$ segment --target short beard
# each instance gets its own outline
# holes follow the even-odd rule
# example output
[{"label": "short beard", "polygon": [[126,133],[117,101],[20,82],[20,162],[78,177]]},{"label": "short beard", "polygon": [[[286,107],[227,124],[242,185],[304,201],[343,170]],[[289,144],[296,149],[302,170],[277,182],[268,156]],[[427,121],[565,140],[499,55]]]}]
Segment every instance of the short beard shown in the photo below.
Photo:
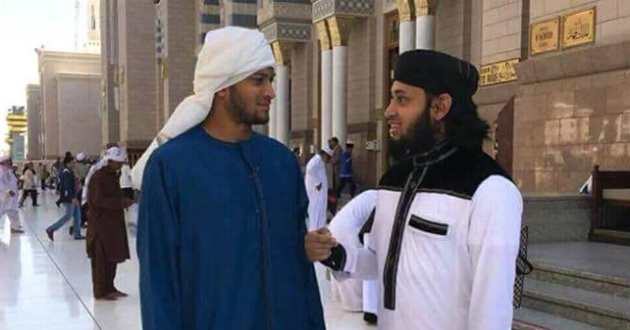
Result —
[{"label": "short beard", "polygon": [[430,100],[428,100],[426,107],[420,116],[411,126],[407,134],[403,134],[400,140],[389,139],[389,150],[390,156],[399,161],[417,154],[429,151],[435,147],[437,143],[436,137],[439,133],[431,121],[430,112]]},{"label": "short beard", "polygon": [[244,105],[240,94],[234,86],[229,88],[229,97],[228,102],[226,107],[229,114],[236,122],[249,125],[263,125],[269,123],[269,117],[265,118],[257,117],[255,110],[250,113],[246,110]]}]

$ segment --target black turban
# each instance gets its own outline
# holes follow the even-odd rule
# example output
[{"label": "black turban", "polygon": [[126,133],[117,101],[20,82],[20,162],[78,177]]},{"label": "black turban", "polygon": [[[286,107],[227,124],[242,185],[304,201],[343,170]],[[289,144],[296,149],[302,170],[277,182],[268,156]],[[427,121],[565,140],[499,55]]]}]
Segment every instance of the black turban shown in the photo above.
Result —
[{"label": "black turban", "polygon": [[438,95],[446,93],[450,95],[454,98],[471,99],[477,90],[479,79],[479,74],[476,68],[471,64],[446,54],[429,50],[414,50],[403,53],[398,60],[395,70],[395,75],[394,80],[410,85],[421,88],[432,95]]}]

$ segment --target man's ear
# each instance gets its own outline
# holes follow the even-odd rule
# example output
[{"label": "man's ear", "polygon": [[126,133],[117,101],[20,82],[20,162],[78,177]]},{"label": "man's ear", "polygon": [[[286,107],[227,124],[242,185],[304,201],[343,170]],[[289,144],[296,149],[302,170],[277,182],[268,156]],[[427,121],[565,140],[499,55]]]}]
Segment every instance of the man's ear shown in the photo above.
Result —
[{"label": "man's ear", "polygon": [[220,98],[226,98],[229,94],[229,88],[225,88],[220,90],[215,93],[215,97]]},{"label": "man's ear", "polygon": [[432,102],[431,111],[431,116],[434,121],[442,121],[446,117],[450,110],[452,105],[452,99],[450,95],[445,93],[435,97]]}]

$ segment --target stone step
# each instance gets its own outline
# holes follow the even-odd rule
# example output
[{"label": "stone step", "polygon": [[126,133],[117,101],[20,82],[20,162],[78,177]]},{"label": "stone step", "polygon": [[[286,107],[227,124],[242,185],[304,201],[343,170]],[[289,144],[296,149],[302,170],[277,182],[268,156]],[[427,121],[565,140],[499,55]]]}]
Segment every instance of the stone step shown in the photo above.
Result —
[{"label": "stone step", "polygon": [[565,268],[542,263],[533,262],[535,271],[527,277],[528,278],[577,288],[604,293],[626,298],[630,298],[630,279],[594,273],[586,271]]},{"label": "stone step", "polygon": [[520,308],[514,312],[513,330],[606,330],[606,329],[564,318],[559,316],[546,313],[525,308]]},{"label": "stone step", "polygon": [[546,313],[611,330],[630,330],[630,299],[600,292],[593,291],[536,280],[530,278],[525,281],[522,306],[526,308]]}]

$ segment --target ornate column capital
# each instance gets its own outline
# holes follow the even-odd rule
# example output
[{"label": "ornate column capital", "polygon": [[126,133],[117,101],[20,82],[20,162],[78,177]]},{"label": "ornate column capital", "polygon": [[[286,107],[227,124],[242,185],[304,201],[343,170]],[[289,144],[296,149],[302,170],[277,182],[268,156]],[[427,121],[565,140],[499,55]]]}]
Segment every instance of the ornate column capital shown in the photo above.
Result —
[{"label": "ornate column capital", "polygon": [[290,64],[291,50],[293,45],[291,42],[281,41],[276,41],[271,44],[273,51],[277,67],[278,66],[287,66]]},{"label": "ornate column capital", "polygon": [[435,15],[436,10],[437,6],[438,0],[414,0],[415,10],[415,15],[418,16],[427,16],[431,15],[431,16]]},{"label": "ornate column capital", "polygon": [[414,0],[396,0],[397,4],[399,19],[402,22],[407,22],[412,21],[415,19],[414,14]]},{"label": "ornate column capital", "polygon": [[333,47],[342,46],[347,46],[354,19],[353,17],[333,16],[327,19],[327,22],[330,29],[330,34]]},{"label": "ornate column capital", "polygon": [[320,41],[321,50],[331,50],[332,46],[330,34],[327,22],[323,20],[316,23],[316,28],[317,28],[319,43]]}]

